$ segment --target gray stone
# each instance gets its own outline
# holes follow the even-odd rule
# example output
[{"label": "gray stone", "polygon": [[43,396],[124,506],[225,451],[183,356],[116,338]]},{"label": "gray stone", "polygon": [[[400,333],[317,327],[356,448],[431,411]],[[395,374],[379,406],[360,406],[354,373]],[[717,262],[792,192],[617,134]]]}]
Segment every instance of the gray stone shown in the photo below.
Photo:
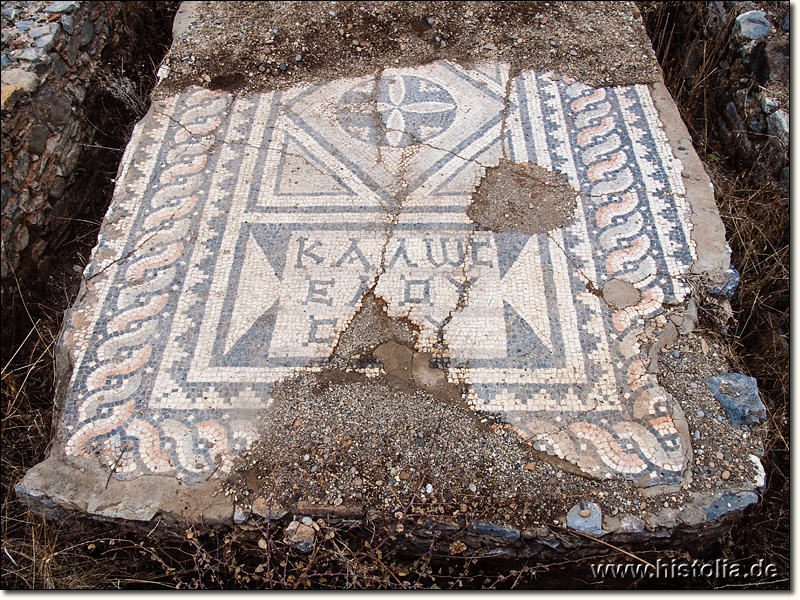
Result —
[{"label": "gray stone", "polygon": [[730,299],[732,298],[738,285],[740,280],[740,276],[737,270],[731,265],[724,274],[722,280],[709,284],[709,291],[713,294],[720,295]]},{"label": "gray stone", "polygon": [[21,54],[16,57],[17,60],[21,60],[29,62],[34,62],[38,60],[41,55],[39,51],[35,48],[26,48]]},{"label": "gray stone", "polygon": [[32,94],[37,88],[39,84],[39,78],[33,73],[19,68],[15,68],[4,71],[2,75],[2,79],[3,85],[16,85],[21,87],[25,91]]},{"label": "gray stone", "polygon": [[62,177],[56,177],[50,187],[48,191],[48,199],[56,200],[62,197],[65,190],[65,179]]},{"label": "gray stone", "polygon": [[65,32],[69,35],[72,35],[74,29],[74,25],[72,16],[68,15],[63,15],[60,20],[60,23]]},{"label": "gray stone", "polygon": [[60,97],[54,97],[48,111],[47,117],[48,121],[54,125],[58,126],[63,124],[71,113],[71,106],[68,100]]},{"label": "gray stone", "polygon": [[692,332],[698,319],[698,311],[697,304],[694,298],[690,298],[687,304],[686,312],[685,312],[682,323],[679,329],[679,333],[682,335],[686,335]]},{"label": "gray stone", "polygon": [[29,34],[34,40],[55,33],[58,29],[58,25],[55,23],[48,23],[48,24],[40,26],[30,29]]},{"label": "gray stone", "polygon": [[[567,526],[572,529],[594,536],[600,536],[604,534],[602,526],[602,513],[600,508],[596,503],[590,502],[580,502],[572,507],[567,514]],[[581,511],[589,510],[589,515],[585,517],[580,515]]]},{"label": "gray stone", "polygon": [[705,380],[712,394],[724,407],[732,425],[737,427],[744,424],[752,424],[766,420],[766,409],[759,395],[756,379],[739,373],[725,373],[707,378]]},{"label": "gray stone", "polygon": [[768,34],[771,28],[771,24],[767,19],[764,11],[749,11],[738,16],[734,25],[734,34],[744,39],[754,40],[759,39]]},{"label": "gray stone", "polygon": [[708,3],[708,7],[709,15],[707,21],[711,34],[716,36],[716,34],[726,21],[727,15],[727,11],[723,3],[718,0],[713,0]]},{"label": "gray stone", "polygon": [[644,530],[644,523],[642,519],[638,517],[629,515],[624,515],[620,520],[620,529],[626,532],[631,533],[642,533]]},{"label": "gray stone", "polygon": [[79,52],[80,40],[78,36],[72,36],[69,40],[67,47],[67,61],[70,66],[74,66]]},{"label": "gray stone", "polygon": [[660,368],[658,362],[659,354],[663,348],[671,346],[678,338],[678,331],[673,322],[669,321],[665,325],[663,330],[656,341],[654,342],[649,351],[648,356],[650,362],[648,370],[652,373],[660,373]]},{"label": "gray stone", "polygon": [[236,524],[241,524],[245,522],[249,518],[249,514],[243,509],[237,506],[234,512],[233,519]]},{"label": "gray stone", "polygon": [[51,69],[52,73],[58,77],[62,77],[69,71],[69,67],[59,54],[54,52],[50,54],[51,62]]},{"label": "gray stone", "polygon": [[713,521],[726,514],[739,511],[745,508],[745,507],[758,501],[758,495],[750,490],[737,493],[725,492],[716,500],[707,506],[703,508],[708,521]]},{"label": "gray stone", "polygon": [[740,131],[744,129],[744,123],[738,113],[737,108],[733,100],[726,105],[724,116],[727,122],[733,131]]},{"label": "gray stone", "polygon": [[502,526],[489,523],[479,522],[474,522],[468,526],[467,530],[476,533],[480,535],[484,535],[501,539],[507,542],[514,542],[520,539],[520,532],[518,529],[508,526]]},{"label": "gray stone", "polygon": [[766,62],[768,70],[768,77],[770,81],[789,81],[789,75],[790,71],[789,64],[790,50],[788,41],[778,40],[770,40],[764,47],[764,52],[766,56]]},{"label": "gray stone", "polygon": [[44,151],[46,146],[46,142],[49,132],[46,126],[38,125],[34,125],[29,131],[27,143],[29,151],[34,154],[41,155]]},{"label": "gray stone", "polygon": [[52,49],[57,41],[57,33],[52,33],[40,37],[36,39],[36,46],[46,51]]},{"label": "gray stone", "polygon": [[69,13],[80,6],[80,1],[58,1],[54,2],[44,9],[44,12],[53,13]]},{"label": "gray stone", "polygon": [[782,25],[782,29],[786,31],[790,31],[789,20],[790,14],[788,11]]},{"label": "gray stone", "polygon": [[312,527],[296,521],[292,521],[284,531],[284,542],[301,552],[306,553],[310,552],[314,548],[315,532]]},{"label": "gray stone", "polygon": [[749,116],[747,122],[747,127],[751,132],[759,134],[764,132],[766,128],[766,121],[762,112],[759,110],[757,111],[753,111]]},{"label": "gray stone", "polygon": [[18,38],[19,34],[15,28],[9,27],[2,27],[2,30],[0,30],[0,42],[1,40],[4,47],[12,41]]},{"label": "gray stone", "polygon": [[16,26],[18,31],[23,32],[28,30],[36,24],[34,21],[22,20],[17,22]]},{"label": "gray stone", "polygon": [[789,115],[780,108],[772,113],[767,118],[767,126],[769,135],[778,139],[786,147],[788,147],[789,141]]},{"label": "gray stone", "polygon": [[89,20],[83,22],[81,30],[81,38],[80,47],[84,46],[91,42],[94,36],[94,28],[92,24]]}]

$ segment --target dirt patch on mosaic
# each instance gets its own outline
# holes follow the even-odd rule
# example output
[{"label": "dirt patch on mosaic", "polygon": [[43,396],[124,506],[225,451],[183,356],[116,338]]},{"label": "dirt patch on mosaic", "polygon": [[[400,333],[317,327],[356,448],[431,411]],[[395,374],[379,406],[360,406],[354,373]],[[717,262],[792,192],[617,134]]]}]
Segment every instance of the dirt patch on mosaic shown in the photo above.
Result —
[{"label": "dirt patch on mosaic", "polygon": [[563,174],[551,171],[531,163],[513,164],[501,161],[500,166],[486,169],[486,174],[473,195],[472,202],[467,210],[468,217],[482,228],[497,232],[518,232],[530,235],[550,231],[567,225],[572,220],[577,204],[577,192],[569,183]]},{"label": "dirt patch on mosaic", "polygon": [[372,361],[371,350],[388,341],[394,341],[400,344],[413,347],[417,340],[420,327],[408,319],[389,317],[387,313],[387,303],[381,298],[375,295],[370,289],[363,294],[361,301],[361,306],[339,338],[331,358],[331,366],[335,369],[344,369],[350,361],[367,363]]},{"label": "dirt patch on mosaic", "polygon": [[[591,484],[577,467],[532,450],[512,430],[471,409],[464,399],[464,386],[449,381],[440,358],[414,349],[419,327],[405,319],[389,317],[383,299],[368,290],[362,298],[362,306],[342,333],[332,356],[319,372],[303,374],[277,383],[271,395],[271,407],[261,422],[260,441],[241,457],[226,485],[226,494],[233,495],[240,521],[251,515],[280,519],[288,512],[340,518],[362,518],[366,510],[396,512],[411,503],[432,502],[455,516],[466,511],[496,510],[495,501],[513,502],[520,490],[533,489],[540,481]],[[543,508],[525,510],[530,519]],[[565,511],[568,507],[559,505],[556,511]]]},{"label": "dirt patch on mosaic", "polygon": [[602,289],[602,298],[611,308],[619,310],[633,306],[639,303],[642,297],[642,292],[632,284],[622,280],[614,278],[606,282]]},{"label": "dirt patch on mosaic", "polygon": [[[412,1],[399,3],[371,2],[224,2],[212,7],[200,2],[192,15],[191,34],[177,39],[166,62],[168,73],[156,89],[159,97],[196,85],[246,93],[286,88],[299,83],[321,83],[342,77],[368,76],[384,68],[409,67],[444,59],[468,66],[497,59],[510,64],[513,72],[528,70],[553,71],[595,86],[611,86],[652,83],[658,79],[658,66],[641,23],[641,16],[633,3],[581,2],[452,2]],[[242,74],[234,78],[224,74]]]}]

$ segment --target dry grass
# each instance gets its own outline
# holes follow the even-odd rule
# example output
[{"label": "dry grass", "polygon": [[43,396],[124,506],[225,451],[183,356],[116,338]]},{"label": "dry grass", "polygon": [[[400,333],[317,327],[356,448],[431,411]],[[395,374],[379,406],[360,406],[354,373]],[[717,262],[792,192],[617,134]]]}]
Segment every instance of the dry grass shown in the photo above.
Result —
[{"label": "dry grass", "polygon": [[[476,558],[443,560],[430,549],[410,555],[389,544],[391,532],[325,524],[320,528],[325,538],[309,556],[288,548],[278,527],[264,523],[261,531],[201,535],[189,526],[180,537],[171,537],[159,527],[149,533],[73,517],[51,522],[26,510],[14,497],[13,487],[28,468],[45,458],[51,434],[53,385],[53,347],[63,315],[77,291],[76,278],[70,275],[72,265],[85,263],[105,207],[99,205],[95,214],[75,221],[75,235],[62,251],[62,263],[46,286],[11,277],[2,287],[3,342],[2,347],[2,587],[7,589],[158,588],[211,589],[229,588],[328,589],[464,588],[657,587],[645,581],[592,582],[586,565],[601,556],[608,560],[627,560],[623,552],[600,546],[592,557],[566,556],[562,562],[547,565]],[[780,566],[776,582],[759,582],[756,587],[789,587],[789,491],[788,298],[788,203],[769,185],[765,173],[733,171],[718,151],[705,155],[733,252],[733,260],[743,278],[733,302],[736,324],[726,333],[718,332],[718,341],[738,353],[738,370],[757,377],[770,414],[771,435],[765,460],[769,482],[764,502],[747,510],[745,518],[720,540],[708,546],[679,551],[653,549],[638,553],[638,559],[652,562],[659,558],[755,560],[763,558]],[[708,91],[701,84],[690,91],[681,88],[685,66],[677,57],[676,49],[688,43],[703,44],[708,58],[701,66],[701,80],[708,80],[721,50],[719,40],[693,40],[685,36],[670,13],[677,3],[642,4],[671,88],[699,140],[712,143]],[[706,580],[674,582],[675,587],[708,587],[715,584]],[[695,14],[701,18],[706,3],[695,2]],[[110,183],[102,187],[106,203],[110,198]],[[416,524],[406,517],[400,521],[409,530]],[[104,167],[113,178],[114,165]]]},{"label": "dry grass", "polygon": [[[714,183],[717,201],[732,251],[732,263],[741,273],[741,282],[732,301],[735,325],[718,337],[720,342],[731,348],[738,371],[756,378],[769,415],[770,433],[763,462],[767,471],[768,483],[763,502],[748,511],[715,550],[727,558],[740,560],[763,557],[780,566],[781,587],[788,587],[789,575],[789,300],[789,201],[775,184],[760,158],[743,166],[725,152],[725,148],[715,136],[716,103],[723,90],[725,75],[720,66],[720,60],[735,61],[727,46],[728,36],[736,16],[746,8],[735,6],[718,33],[711,40],[698,35],[695,29],[708,14],[708,2],[639,2],[668,86],[676,100]],[[782,17],[789,5],[783,2],[757,2],[758,8]],[[693,67],[693,85],[687,86],[687,73],[693,48],[699,60]]]}]

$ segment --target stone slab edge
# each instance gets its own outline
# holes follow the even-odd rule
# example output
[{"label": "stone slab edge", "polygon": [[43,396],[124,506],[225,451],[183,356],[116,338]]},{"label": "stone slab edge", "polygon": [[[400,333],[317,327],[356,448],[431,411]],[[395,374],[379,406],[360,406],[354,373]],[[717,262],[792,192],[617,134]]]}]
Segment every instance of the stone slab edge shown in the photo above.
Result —
[{"label": "stone slab edge", "polygon": [[197,12],[200,2],[195,0],[187,0],[182,2],[174,18],[172,29],[173,41],[181,37],[186,33],[197,17]]},{"label": "stone slab edge", "polygon": [[681,161],[687,200],[691,207],[691,218],[692,226],[691,237],[696,247],[696,259],[692,267],[692,273],[705,278],[712,282],[721,281],[730,263],[730,250],[726,242],[725,229],[714,196],[714,187],[701,161],[694,148],[691,137],[674,101],[662,79],[649,86],[653,101],[674,155]]}]

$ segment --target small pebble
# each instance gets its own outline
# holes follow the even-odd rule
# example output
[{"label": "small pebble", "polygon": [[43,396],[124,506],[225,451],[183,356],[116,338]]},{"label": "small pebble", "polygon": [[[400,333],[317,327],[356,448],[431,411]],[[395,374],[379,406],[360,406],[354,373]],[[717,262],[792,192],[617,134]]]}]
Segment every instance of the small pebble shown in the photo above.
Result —
[{"label": "small pebble", "polygon": [[425,489],[427,494],[431,494],[433,491],[433,487],[430,483],[428,484],[427,484]]},{"label": "small pebble", "polygon": [[554,40],[550,40],[549,43],[552,46],[556,46],[556,42]]},{"label": "small pebble", "polygon": [[697,411],[697,416],[700,418],[704,418],[705,416],[705,415],[704,411],[700,410]]},{"label": "small pebble", "polygon": [[731,475],[730,471],[726,470],[724,470],[721,475],[721,477],[723,480],[727,480],[729,479]]},{"label": "small pebble", "polygon": [[675,350],[673,351],[673,355],[675,358],[679,358],[680,356],[680,352],[679,350]]},{"label": "small pebble", "polygon": [[428,17],[427,19],[427,23],[430,25],[432,25],[435,23],[435,19],[432,17]]},{"label": "small pebble", "polygon": [[410,476],[408,472],[404,471],[402,471],[399,476],[399,478],[401,481],[405,481],[409,479]]},{"label": "small pebble", "polygon": [[475,484],[471,484],[468,486],[470,491],[474,493],[477,491]]},{"label": "small pebble", "polygon": [[570,53],[571,57],[572,55],[573,57],[578,55],[577,51],[573,50],[571,50]]},{"label": "small pebble", "polygon": [[579,515],[582,517],[586,518],[590,516],[591,515],[591,511],[588,509],[583,509],[579,511]]},{"label": "small pebble", "polygon": [[724,456],[722,452],[721,451],[717,451],[715,455],[715,457],[719,460],[723,460]]},{"label": "small pebble", "polygon": [[302,518],[302,523],[307,526],[312,526],[313,521],[311,517],[307,516],[306,516]]},{"label": "small pebble", "polygon": [[301,54],[297,54],[295,57],[295,61],[298,62],[302,61],[302,56]]},{"label": "small pebble", "polygon": [[696,430],[694,433],[694,438],[696,439],[700,439],[701,435],[699,430]]},{"label": "small pebble", "polygon": [[286,70],[288,66],[286,63],[280,63],[279,68],[282,71],[286,71]]},{"label": "small pebble", "polygon": [[689,385],[689,387],[693,389],[697,389],[698,385],[696,382],[690,382]]}]

